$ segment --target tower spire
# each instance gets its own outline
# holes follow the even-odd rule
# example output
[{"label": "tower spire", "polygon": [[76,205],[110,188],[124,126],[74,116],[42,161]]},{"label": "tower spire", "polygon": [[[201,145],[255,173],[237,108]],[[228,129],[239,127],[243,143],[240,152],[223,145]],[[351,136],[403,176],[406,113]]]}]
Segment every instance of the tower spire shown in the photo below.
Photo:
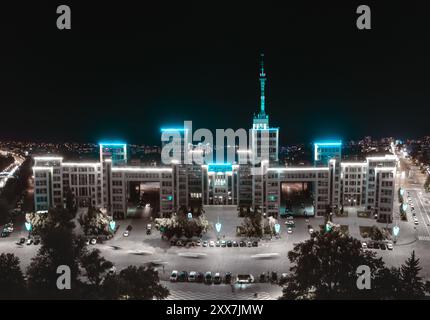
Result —
[{"label": "tower spire", "polygon": [[261,115],[265,115],[265,88],[266,76],[264,68],[264,53],[261,53],[260,56],[260,72],[259,76],[260,82],[260,113]]}]

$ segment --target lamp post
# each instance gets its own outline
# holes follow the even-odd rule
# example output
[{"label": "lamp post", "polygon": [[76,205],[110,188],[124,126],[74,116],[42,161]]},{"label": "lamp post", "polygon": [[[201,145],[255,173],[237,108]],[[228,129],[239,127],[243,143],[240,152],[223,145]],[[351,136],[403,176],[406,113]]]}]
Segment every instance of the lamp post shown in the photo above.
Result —
[{"label": "lamp post", "polygon": [[395,243],[396,243],[398,234],[399,234],[400,229],[397,225],[397,221],[396,220],[396,224],[393,228],[394,242]]},{"label": "lamp post", "polygon": [[28,232],[28,237],[29,239],[31,234],[32,228],[32,224],[29,222],[25,222],[25,227]]},{"label": "lamp post", "polygon": [[112,232],[113,232],[115,231],[116,223],[114,220],[112,220],[109,222],[109,226]]},{"label": "lamp post", "polygon": [[218,216],[218,221],[215,225],[215,226],[217,233],[217,237],[219,241],[219,236],[221,229],[222,225],[219,221],[219,217]]},{"label": "lamp post", "polygon": [[280,231],[281,227],[279,223],[276,223],[274,226],[275,232],[277,237],[279,237],[280,233]]}]

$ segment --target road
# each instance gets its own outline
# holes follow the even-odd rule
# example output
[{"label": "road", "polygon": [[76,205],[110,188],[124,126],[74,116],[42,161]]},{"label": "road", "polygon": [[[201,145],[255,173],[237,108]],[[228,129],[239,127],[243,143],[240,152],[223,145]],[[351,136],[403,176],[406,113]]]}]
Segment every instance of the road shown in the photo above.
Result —
[{"label": "road", "polygon": [[[7,182],[10,178],[14,177],[15,172],[16,172],[25,160],[22,156],[12,153],[10,154],[14,157],[14,162],[7,167],[1,172],[0,173],[0,191],[5,186]],[[6,152],[2,152],[6,154],[8,153]]]}]

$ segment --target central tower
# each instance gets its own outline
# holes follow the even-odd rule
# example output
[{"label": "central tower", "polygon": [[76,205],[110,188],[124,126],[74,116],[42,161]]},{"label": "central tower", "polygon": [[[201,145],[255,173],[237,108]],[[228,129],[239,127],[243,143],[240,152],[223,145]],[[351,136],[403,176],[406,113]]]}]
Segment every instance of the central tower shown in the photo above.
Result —
[{"label": "central tower", "polygon": [[265,111],[265,92],[266,80],[267,80],[265,71],[264,66],[264,53],[260,53],[260,71],[259,75],[260,87],[260,109],[258,113],[254,114],[253,129],[268,129],[269,127],[269,120],[268,116]]}]

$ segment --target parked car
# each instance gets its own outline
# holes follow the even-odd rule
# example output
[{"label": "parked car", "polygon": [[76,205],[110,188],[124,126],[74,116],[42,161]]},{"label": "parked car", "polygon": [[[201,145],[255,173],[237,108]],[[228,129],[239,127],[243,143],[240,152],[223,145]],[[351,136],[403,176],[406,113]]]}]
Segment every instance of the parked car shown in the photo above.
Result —
[{"label": "parked car", "polygon": [[41,241],[40,238],[41,237],[35,237],[34,240],[34,245],[39,245]]},{"label": "parked car", "polygon": [[278,281],[278,277],[277,272],[272,272],[271,275],[271,281],[272,283],[276,283]]},{"label": "parked car", "polygon": [[232,242],[233,241],[229,240],[227,242],[227,247],[232,247]]},{"label": "parked car", "polygon": [[173,270],[170,276],[170,281],[175,282],[178,280],[178,272],[177,270]]},{"label": "parked car", "polygon": [[282,285],[285,283],[288,277],[288,274],[286,273],[282,273],[280,278],[279,280],[279,284]]},{"label": "parked car", "polygon": [[10,234],[10,233],[4,230],[2,231],[0,236],[4,238],[4,237],[8,237]]},{"label": "parked car", "polygon": [[202,245],[203,247],[207,247],[208,245],[208,241],[203,241]]},{"label": "parked car", "polygon": [[217,240],[216,243],[216,247],[220,247],[221,244],[219,240]]},{"label": "parked car", "polygon": [[22,245],[23,244],[27,241],[26,240],[24,237],[21,237],[18,242],[18,244]]},{"label": "parked car", "polygon": [[26,244],[29,245],[33,244],[33,239],[32,238],[28,238]]},{"label": "parked car", "polygon": [[207,284],[211,284],[212,282],[212,273],[209,271],[208,270],[205,274],[204,278],[204,282]]},{"label": "parked car", "polygon": [[97,239],[96,238],[92,238],[90,242],[92,245],[98,244],[97,243]]},{"label": "parked car", "polygon": [[362,247],[363,249],[367,249],[368,247],[367,248],[367,243],[366,242],[362,242]]},{"label": "parked car", "polygon": [[393,250],[393,244],[389,242],[388,244],[387,242],[387,249],[389,250]]},{"label": "parked car", "polygon": [[128,237],[129,235],[129,231],[127,230],[125,230],[123,234],[124,237]]},{"label": "parked car", "polygon": [[236,279],[236,283],[243,284],[253,283],[254,282],[254,278],[252,274],[238,274]]},{"label": "parked car", "polygon": [[247,247],[252,247],[252,242],[250,241],[247,242]]},{"label": "parked car", "polygon": [[200,272],[198,272],[196,276],[196,282],[201,283],[204,281],[204,274]]},{"label": "parked car", "polygon": [[201,246],[202,245],[202,241],[200,240],[199,239],[196,243],[197,246]]},{"label": "parked car", "polygon": [[288,234],[292,234],[293,231],[291,227],[289,227],[288,226],[287,231]]},{"label": "parked car", "polygon": [[213,280],[214,284],[221,284],[222,280],[221,276],[219,272],[218,272],[214,274]]},{"label": "parked car", "polygon": [[227,241],[223,240],[221,242],[221,247],[226,247],[226,242]]},{"label": "parked car", "polygon": [[183,282],[187,281],[188,277],[188,273],[185,271],[181,271],[178,275],[177,281],[179,282]]},{"label": "parked car", "polygon": [[176,246],[180,246],[179,247],[183,246],[183,242],[180,240],[179,239],[176,243]]},{"label": "parked car", "polygon": [[380,244],[380,249],[385,250],[386,250],[387,247],[385,247],[387,246],[383,243]]},{"label": "parked car", "polygon": [[132,225],[128,225],[126,229],[127,231],[131,231],[132,229]]},{"label": "parked car", "polygon": [[195,271],[191,271],[188,276],[188,282],[195,282],[197,277],[197,272]]},{"label": "parked car", "polygon": [[259,278],[259,282],[261,283],[265,283],[266,281],[266,272],[265,274],[264,272],[260,274]]},{"label": "parked car", "polygon": [[243,241],[240,241],[239,244],[240,247],[245,247],[246,245],[247,244]]},{"label": "parked car", "polygon": [[233,248],[234,247],[238,247],[239,246],[238,242],[234,240],[232,243]]},{"label": "parked car", "polygon": [[252,244],[253,247],[258,247],[258,241],[253,241]]},{"label": "parked car", "polygon": [[230,284],[232,279],[232,275],[231,272],[226,272],[224,277],[224,281],[226,284]]},{"label": "parked car", "polygon": [[380,249],[380,244],[378,242],[374,242],[373,246],[375,250],[376,249]]},{"label": "parked car", "polygon": [[210,247],[214,247],[215,245],[215,243],[212,239],[209,243],[209,244]]},{"label": "parked car", "polygon": [[170,240],[170,244],[171,246],[175,246],[176,244],[176,240]]},{"label": "parked car", "polygon": [[310,234],[311,234],[315,231],[314,230],[312,227],[308,229],[309,233]]},{"label": "parked car", "polygon": [[147,235],[150,235],[151,233],[151,229],[147,229],[146,232]]}]

